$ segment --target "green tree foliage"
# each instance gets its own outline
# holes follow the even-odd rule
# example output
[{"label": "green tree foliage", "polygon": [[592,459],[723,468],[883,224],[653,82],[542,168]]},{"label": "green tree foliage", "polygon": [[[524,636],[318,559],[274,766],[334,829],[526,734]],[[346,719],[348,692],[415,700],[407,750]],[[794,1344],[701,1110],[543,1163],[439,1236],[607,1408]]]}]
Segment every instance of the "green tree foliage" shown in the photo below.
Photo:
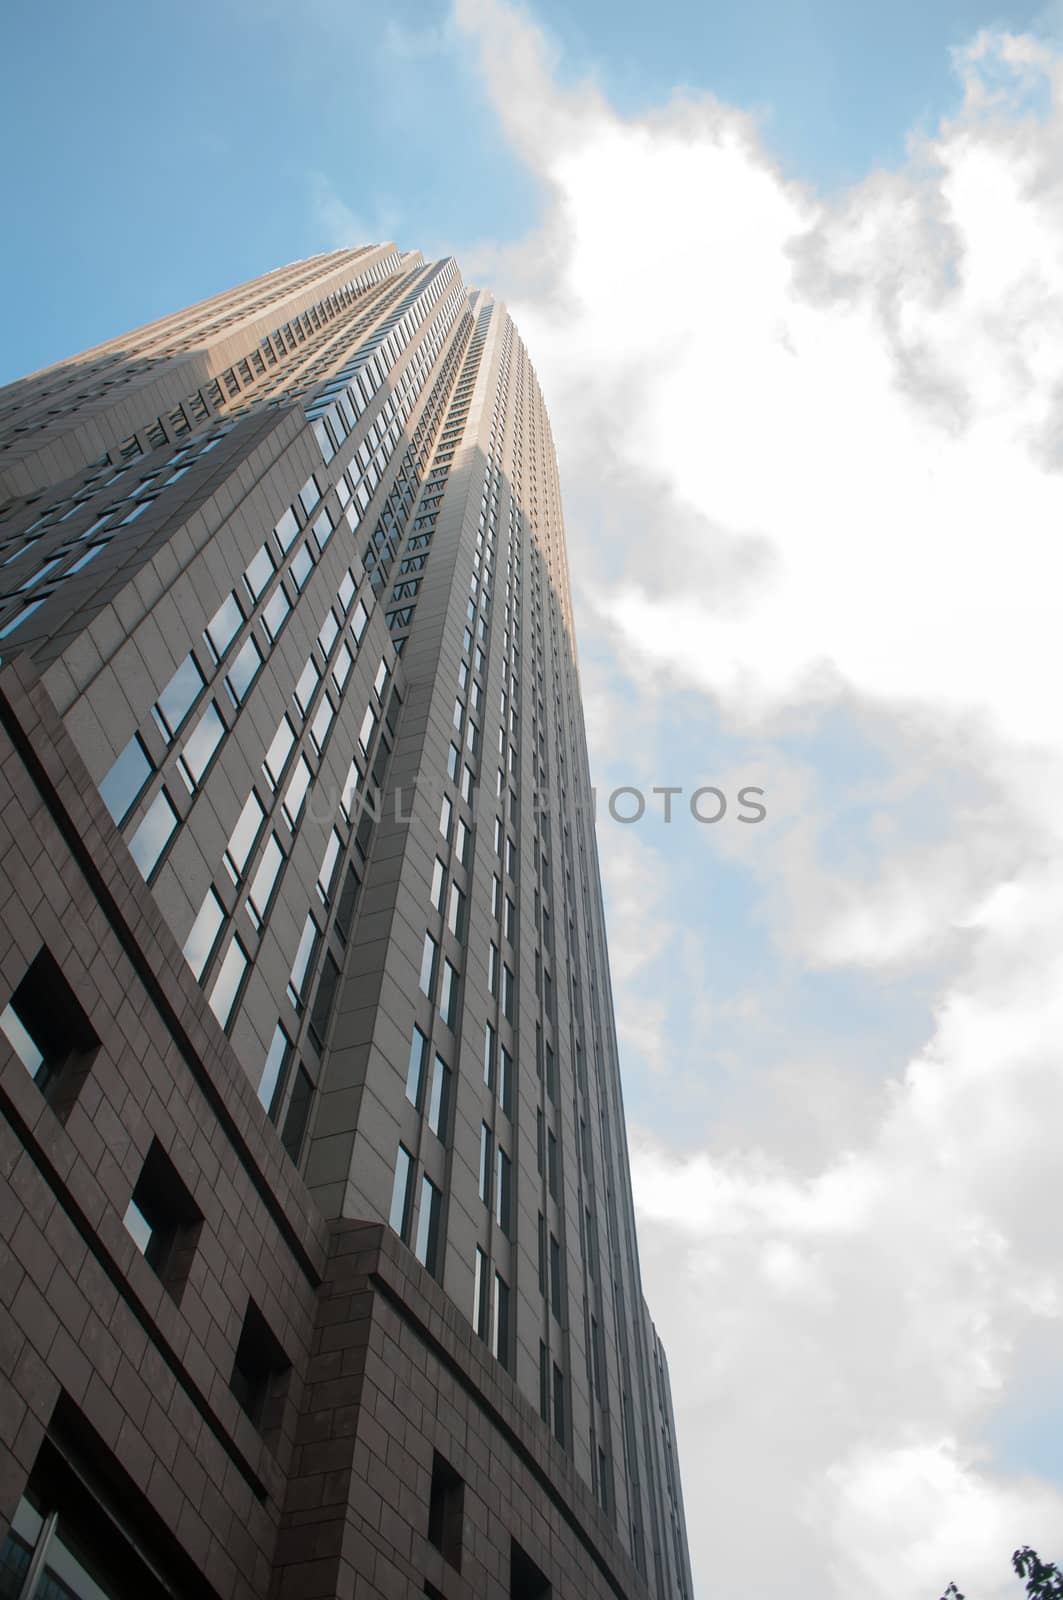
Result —
[{"label": "green tree foliage", "polygon": [[[1012,1565],[1016,1575],[1025,1580],[1027,1600],[1063,1600],[1063,1574],[1056,1564],[1042,1562],[1035,1551],[1028,1546],[1024,1546],[1012,1554]],[[940,1600],[965,1600],[965,1596],[959,1591],[954,1582],[950,1582]]]}]

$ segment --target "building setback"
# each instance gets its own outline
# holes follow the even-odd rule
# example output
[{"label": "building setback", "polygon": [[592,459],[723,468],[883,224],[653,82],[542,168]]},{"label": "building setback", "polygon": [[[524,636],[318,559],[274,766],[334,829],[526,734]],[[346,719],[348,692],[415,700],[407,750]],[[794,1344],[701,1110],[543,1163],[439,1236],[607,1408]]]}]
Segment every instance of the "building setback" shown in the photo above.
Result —
[{"label": "building setback", "polygon": [[692,1593],[667,1365],[642,1296],[557,469],[549,422],[531,362],[503,305],[464,286],[456,265],[386,245],[329,253],[278,271],[0,390],[0,1533],[0,1597],[276,1597],[687,1597]]}]

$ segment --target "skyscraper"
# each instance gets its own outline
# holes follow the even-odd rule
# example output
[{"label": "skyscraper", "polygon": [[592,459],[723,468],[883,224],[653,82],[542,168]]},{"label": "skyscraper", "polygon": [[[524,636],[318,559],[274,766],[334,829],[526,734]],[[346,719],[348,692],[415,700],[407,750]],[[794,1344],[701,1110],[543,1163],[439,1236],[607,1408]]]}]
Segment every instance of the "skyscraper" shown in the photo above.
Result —
[{"label": "skyscraper", "polygon": [[0,1262],[3,1355],[0,1597],[79,1594],[265,1597],[404,1595],[689,1597],[691,1585],[666,1362],[642,1298],[557,471],[549,423],[532,364],[502,304],[463,285],[457,266],[384,246],[335,252],[275,272],[0,391],[0,1131],[7,1244]]}]

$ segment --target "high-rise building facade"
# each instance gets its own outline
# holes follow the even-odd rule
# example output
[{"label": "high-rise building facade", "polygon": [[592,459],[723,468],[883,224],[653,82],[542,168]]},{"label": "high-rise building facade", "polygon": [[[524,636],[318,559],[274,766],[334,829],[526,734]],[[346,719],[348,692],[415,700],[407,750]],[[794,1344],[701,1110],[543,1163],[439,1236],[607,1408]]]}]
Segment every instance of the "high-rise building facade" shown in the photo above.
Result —
[{"label": "high-rise building facade", "polygon": [[381,245],[301,261],[0,391],[0,1117],[3,1246],[0,1258],[0,1596],[331,1597],[376,1595],[689,1597],[692,1593],[666,1361],[642,1297],[556,460],[536,373],[503,305],[463,285],[457,266]]}]

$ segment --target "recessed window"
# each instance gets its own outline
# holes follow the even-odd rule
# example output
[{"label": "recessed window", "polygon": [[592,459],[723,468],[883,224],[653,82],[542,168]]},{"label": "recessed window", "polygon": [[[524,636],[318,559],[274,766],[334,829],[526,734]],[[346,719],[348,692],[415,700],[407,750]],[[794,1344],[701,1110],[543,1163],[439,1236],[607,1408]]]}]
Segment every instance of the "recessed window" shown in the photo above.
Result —
[{"label": "recessed window", "polygon": [[436,910],[442,910],[446,872],[443,862],[437,857],[434,861],[432,882],[430,892],[430,902]]},{"label": "recessed window", "polygon": [[406,1084],[406,1097],[416,1107],[420,1107],[425,1062],[427,1057],[428,1041],[423,1032],[415,1025],[413,1032],[409,1057]]},{"label": "recessed window", "polygon": [[492,1328],[492,1353],[502,1366],[508,1368],[509,1364],[510,1338],[510,1295],[509,1286],[500,1274],[496,1272]]},{"label": "recessed window", "polygon": [[362,750],[363,754],[367,755],[375,733],[378,719],[372,707],[367,707],[359,733],[359,744]]},{"label": "recessed window", "polygon": [[431,1130],[441,1141],[445,1141],[449,1112],[450,1090],[450,1071],[440,1055],[436,1053],[433,1064],[428,1113],[428,1120]]},{"label": "recessed window", "polygon": [[496,1220],[503,1233],[508,1237],[511,1231],[512,1195],[512,1171],[510,1159],[504,1150],[499,1146],[496,1152]]},{"label": "recessed window", "polygon": [[297,826],[301,815],[307,792],[312,780],[312,773],[305,756],[300,756],[297,762],[285,795],[282,809],[290,827],[294,830]]},{"label": "recessed window", "polygon": [[287,552],[299,531],[299,523],[292,508],[288,508],[277,524],[274,531],[282,552]]},{"label": "recessed window", "polygon": [[262,614],[262,620],[268,637],[271,643],[276,640],[291,610],[291,605],[282,583],[277,588],[267,603]]},{"label": "recessed window", "polygon": [[332,888],[342,847],[342,841],[338,832],[332,828],[322,860],[317,879],[317,890],[324,904],[328,905],[331,898]]},{"label": "recessed window", "polygon": [[464,1483],[460,1476],[438,1452],[434,1452],[430,1493],[428,1528],[428,1539],[451,1566],[460,1572],[463,1540],[463,1511]]},{"label": "recessed window", "polygon": [[165,739],[169,742],[175,737],[204,685],[203,675],[193,657],[190,653],[179,666],[153,707],[153,715]]},{"label": "recessed window", "polygon": [[150,805],[137,829],[129,841],[129,849],[134,861],[145,880],[149,879],[178,825],[177,814],[165,790],[161,790]]},{"label": "recessed window", "polygon": [[244,579],[252,599],[257,600],[268,585],[275,571],[275,565],[267,546],[263,545],[252,559],[245,572]]},{"label": "recessed window", "polygon": [[431,935],[426,933],[422,953],[421,967],[419,977],[419,985],[422,992],[431,1000],[434,987],[438,952],[438,945]]},{"label": "recessed window", "polygon": [[486,1340],[488,1316],[488,1275],[487,1258],[483,1250],[478,1245],[475,1250],[474,1267],[473,1320],[474,1330],[479,1337]]},{"label": "recessed window", "polygon": [[257,840],[265,815],[264,808],[253,790],[247,800],[230,837],[223,860],[227,870],[234,883],[239,882]]},{"label": "recessed window", "polygon": [[316,952],[319,932],[313,917],[308,915],[305,922],[293,963],[288,989],[288,998],[297,1010],[301,1010],[308,978]]},{"label": "recessed window", "polygon": [[117,758],[99,786],[100,794],[115,823],[120,825],[135,803],[151,774],[151,765],[139,737],[135,734]]},{"label": "recessed window", "polygon": [[262,664],[262,655],[255,637],[250,637],[235,657],[225,678],[226,687],[235,705],[239,706],[247,694]]},{"label": "recessed window", "polygon": [[208,644],[216,660],[220,661],[239,632],[244,622],[244,617],[234,593],[229,593],[208,624],[205,633]]},{"label": "recessed window", "polygon": [[211,701],[200,720],[188,736],[182,753],[178,760],[178,768],[190,793],[195,793],[214,755],[225,736],[225,726],[215,704]]},{"label": "recessed window", "polygon": [[323,1049],[326,1033],[340,978],[340,969],[331,952],[326,951],[310,1016],[309,1029],[311,1038],[319,1051]]},{"label": "recessed window", "polygon": [[449,959],[444,959],[442,969],[439,994],[439,1014],[445,1024],[452,1030],[456,1028],[458,1008],[459,974]]},{"label": "recessed window", "polygon": [[301,1153],[314,1093],[314,1085],[304,1066],[300,1065],[293,1086],[281,1135],[281,1143],[291,1161],[297,1165]]},{"label": "recessed window", "polygon": [[427,1176],[422,1176],[421,1193],[414,1252],[417,1258],[433,1276],[437,1275],[441,1263],[440,1258],[441,1254],[440,1245],[442,1198],[441,1192]]},{"label": "recessed window", "polygon": [[490,1204],[492,1164],[492,1135],[491,1130],[486,1123],[482,1121],[481,1126],[479,1175],[479,1194],[485,1204]]},{"label": "recessed window", "polygon": [[305,715],[311,704],[321,676],[320,671],[314,659],[310,658],[306,663],[295,686],[293,696],[300,711]]},{"label": "recessed window", "polygon": [[210,888],[194,921],[184,944],[183,952],[196,980],[201,979],[215,949],[225,920],[225,910],[216,892]]},{"label": "recessed window", "polygon": [[485,1029],[485,1038],[483,1068],[484,1083],[493,1090],[494,1086],[495,1072],[496,1031],[491,1023],[487,1023]]},{"label": "recessed window", "polygon": [[276,835],[271,834],[265,845],[250,887],[247,904],[252,923],[257,927],[265,921],[284,860],[284,855]]},{"label": "recessed window", "polygon": [[191,1264],[203,1218],[188,1189],[156,1138],[151,1145],[124,1217],[125,1226],[139,1249],[175,1300],[179,1300]]},{"label": "recessed window", "polygon": [[509,1600],[551,1600],[553,1591],[550,1583],[536,1564],[515,1540],[511,1538]]},{"label": "recessed window", "polygon": [[335,930],[342,942],[346,943],[352,929],[354,914],[361,885],[357,871],[353,865],[348,864],[341,891],[338,898],[334,923]]},{"label": "recessed window", "polygon": [[272,787],[276,787],[280,780],[295,740],[295,733],[288,718],[284,716],[266,754],[263,767]]},{"label": "recessed window", "polygon": [[0,1029],[43,1093],[61,1117],[69,1109],[89,1069],[100,1042],[80,1002],[51,953],[43,946],[0,1014]]},{"label": "recessed window", "polygon": [[267,1440],[279,1430],[290,1374],[290,1364],[279,1342],[255,1303],[249,1300],[236,1353],[230,1386],[243,1410]]},{"label": "recessed window", "polygon": [[234,937],[221,963],[209,997],[210,1006],[222,1027],[228,1028],[249,964],[249,959],[239,939]]},{"label": "recessed window", "polygon": [[283,1026],[278,1022],[267,1053],[258,1089],[258,1097],[268,1115],[274,1113],[278,1096],[282,1093],[293,1049],[291,1042]]},{"label": "recessed window", "polygon": [[412,1195],[413,1159],[409,1151],[401,1143],[398,1148],[393,1183],[393,1189],[389,1220],[391,1228],[406,1242],[408,1235]]}]

